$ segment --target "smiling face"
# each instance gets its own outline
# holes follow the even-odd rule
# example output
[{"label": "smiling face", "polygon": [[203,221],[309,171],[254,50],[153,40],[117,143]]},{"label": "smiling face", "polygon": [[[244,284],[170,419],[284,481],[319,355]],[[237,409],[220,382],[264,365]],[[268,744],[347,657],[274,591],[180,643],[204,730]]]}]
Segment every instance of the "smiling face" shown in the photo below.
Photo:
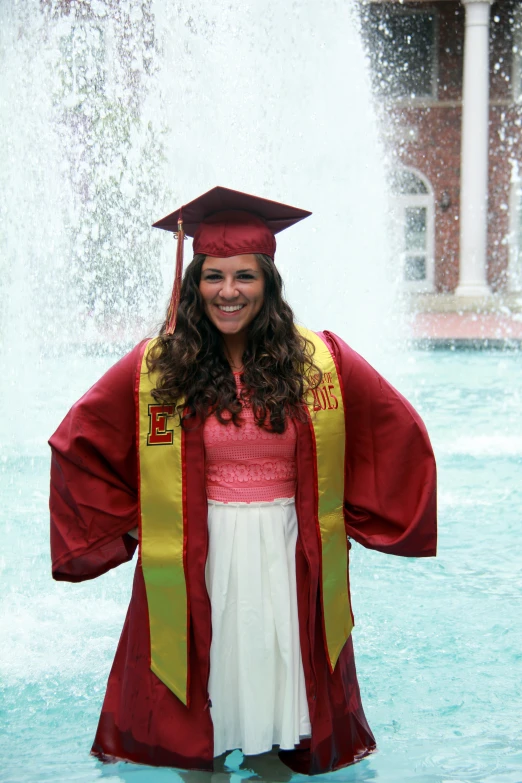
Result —
[{"label": "smiling face", "polygon": [[224,258],[207,256],[202,267],[199,288],[204,304],[204,310],[209,319],[223,335],[237,335],[245,332],[250,323],[260,311],[264,300],[264,275],[254,254],[245,254]]}]

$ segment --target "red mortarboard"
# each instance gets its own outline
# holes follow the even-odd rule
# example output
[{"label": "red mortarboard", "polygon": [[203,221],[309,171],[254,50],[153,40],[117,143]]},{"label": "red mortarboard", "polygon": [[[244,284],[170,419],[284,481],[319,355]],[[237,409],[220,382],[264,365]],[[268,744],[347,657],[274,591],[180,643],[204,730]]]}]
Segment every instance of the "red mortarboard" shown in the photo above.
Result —
[{"label": "red mortarboard", "polygon": [[275,234],[308,217],[311,212],[223,187],[215,187],[157,222],[152,226],[177,233],[178,239],[175,280],[168,314],[167,334],[173,334],[180,293],[183,262],[183,241],[185,234],[194,237],[193,252],[223,258],[249,253],[262,253],[274,258],[276,246]]}]

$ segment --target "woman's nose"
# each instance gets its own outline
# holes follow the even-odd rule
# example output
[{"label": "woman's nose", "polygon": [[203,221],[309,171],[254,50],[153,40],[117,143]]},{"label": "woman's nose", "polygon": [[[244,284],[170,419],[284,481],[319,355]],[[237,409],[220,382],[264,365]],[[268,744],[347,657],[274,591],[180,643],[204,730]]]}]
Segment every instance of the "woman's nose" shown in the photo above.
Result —
[{"label": "woman's nose", "polygon": [[237,287],[233,278],[225,278],[223,282],[222,287],[220,291],[220,295],[224,298],[230,299],[236,297],[238,293],[237,291]]}]

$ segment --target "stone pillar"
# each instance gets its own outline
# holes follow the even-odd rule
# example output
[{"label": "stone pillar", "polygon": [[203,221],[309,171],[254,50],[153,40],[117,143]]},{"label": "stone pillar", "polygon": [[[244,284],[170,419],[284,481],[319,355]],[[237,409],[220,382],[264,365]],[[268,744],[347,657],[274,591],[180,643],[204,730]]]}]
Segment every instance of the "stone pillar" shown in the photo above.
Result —
[{"label": "stone pillar", "polygon": [[488,171],[489,109],[489,38],[490,6],[494,0],[462,0],[466,12],[464,58],[462,117],[460,232],[460,267],[459,284],[455,292],[457,296],[482,297],[490,294],[487,282],[487,227]]}]

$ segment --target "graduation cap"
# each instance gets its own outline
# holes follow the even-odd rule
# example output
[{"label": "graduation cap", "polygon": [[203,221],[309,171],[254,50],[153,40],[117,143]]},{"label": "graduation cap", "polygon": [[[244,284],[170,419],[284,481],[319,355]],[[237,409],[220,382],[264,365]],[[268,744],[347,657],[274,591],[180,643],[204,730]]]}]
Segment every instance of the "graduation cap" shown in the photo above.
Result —
[{"label": "graduation cap", "polygon": [[183,264],[183,241],[186,235],[193,237],[193,253],[223,258],[244,254],[261,253],[274,258],[276,247],[275,234],[309,216],[311,212],[259,197],[222,187],[215,187],[152,225],[154,227],[174,232],[177,237],[176,270],[174,284],[168,313],[166,334],[173,334],[179,302]]}]

